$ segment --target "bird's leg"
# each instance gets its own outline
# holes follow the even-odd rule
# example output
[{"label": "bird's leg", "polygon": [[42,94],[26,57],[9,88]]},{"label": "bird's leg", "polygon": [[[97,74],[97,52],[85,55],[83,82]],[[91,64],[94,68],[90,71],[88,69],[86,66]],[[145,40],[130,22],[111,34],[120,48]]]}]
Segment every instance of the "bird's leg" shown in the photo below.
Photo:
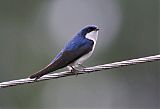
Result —
[{"label": "bird's leg", "polygon": [[72,72],[70,73],[74,73],[76,76],[77,78],[78,73],[76,72],[83,72],[83,70],[81,70],[77,69],[72,66],[68,66],[70,71]]},{"label": "bird's leg", "polygon": [[85,72],[83,70],[77,69],[73,66],[69,65],[70,66],[67,66],[69,70],[69,72],[70,70],[72,74],[73,72],[76,76],[77,78],[78,72]]},{"label": "bird's leg", "polygon": [[75,74],[77,76],[78,75],[77,71],[79,71],[72,66],[70,66],[71,68],[71,72]]}]

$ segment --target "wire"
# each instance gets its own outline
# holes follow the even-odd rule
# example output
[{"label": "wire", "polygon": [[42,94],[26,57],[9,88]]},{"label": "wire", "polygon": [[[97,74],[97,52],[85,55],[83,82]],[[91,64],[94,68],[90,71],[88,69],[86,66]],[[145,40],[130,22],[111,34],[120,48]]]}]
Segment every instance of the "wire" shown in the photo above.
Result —
[{"label": "wire", "polygon": [[60,78],[70,76],[79,74],[83,74],[95,72],[109,69],[117,68],[125,66],[134,65],[139,63],[143,63],[156,61],[160,60],[160,53],[159,55],[151,56],[140,58],[128,60],[123,61],[119,62],[109,63],[110,64],[99,65],[91,67],[85,68],[82,70],[77,71],[79,72],[73,73],[70,71],[66,71],[57,73],[53,73],[42,76],[42,77],[35,81],[35,79],[26,78],[24,79],[14,80],[5,82],[1,82],[0,84],[0,88],[4,88],[14,86],[25,84],[37,82],[47,80]]}]

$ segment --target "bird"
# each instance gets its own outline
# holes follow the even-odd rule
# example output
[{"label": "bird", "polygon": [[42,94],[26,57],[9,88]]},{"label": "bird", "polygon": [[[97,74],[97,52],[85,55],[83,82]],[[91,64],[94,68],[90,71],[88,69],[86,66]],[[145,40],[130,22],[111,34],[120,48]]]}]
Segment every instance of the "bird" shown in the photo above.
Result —
[{"label": "bird", "polygon": [[82,67],[86,67],[81,64],[88,59],[92,54],[95,48],[96,42],[98,37],[98,33],[99,29],[98,26],[94,25],[88,25],[83,28],[77,33],[73,36],[73,37],[61,50],[51,62],[45,67],[39,71],[34,74],[30,75],[29,78],[37,80],[38,79],[44,75],[52,72],[62,68],[67,67],[70,71],[74,73],[77,69],[76,68],[81,66]]}]

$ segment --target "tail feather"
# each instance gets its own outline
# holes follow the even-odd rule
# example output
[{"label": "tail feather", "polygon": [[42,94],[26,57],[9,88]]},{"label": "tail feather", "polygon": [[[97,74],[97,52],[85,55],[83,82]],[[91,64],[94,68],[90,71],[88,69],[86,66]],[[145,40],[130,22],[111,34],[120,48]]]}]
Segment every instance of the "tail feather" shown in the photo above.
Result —
[{"label": "tail feather", "polygon": [[35,80],[36,80],[43,76],[44,75],[59,69],[65,67],[66,65],[65,63],[64,65],[62,59],[60,59],[56,61],[52,63],[51,63],[41,70],[34,74],[33,74],[30,76],[28,77],[32,79],[35,78]]},{"label": "tail feather", "polygon": [[40,73],[36,73],[29,76],[29,78],[33,79],[34,78],[38,79],[42,76],[44,76]]},{"label": "tail feather", "polygon": [[29,78],[33,79],[34,78],[37,80],[38,79],[44,75],[48,73],[50,73],[44,70],[42,70],[38,72],[29,76]]}]

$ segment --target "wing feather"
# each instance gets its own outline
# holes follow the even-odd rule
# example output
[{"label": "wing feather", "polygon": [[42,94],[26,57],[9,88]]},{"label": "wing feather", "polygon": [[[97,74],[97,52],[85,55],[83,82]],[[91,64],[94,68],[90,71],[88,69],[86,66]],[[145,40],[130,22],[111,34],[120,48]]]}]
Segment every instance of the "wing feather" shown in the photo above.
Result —
[{"label": "wing feather", "polygon": [[68,50],[64,51],[62,50],[59,55],[58,58],[57,58],[47,66],[45,68],[30,76],[30,78],[35,78],[37,79],[46,74],[54,71],[67,66],[68,65],[72,63],[76,60],[80,58],[82,56],[88,53],[92,50],[93,44],[93,43],[89,44],[84,44],[78,47],[75,48],[77,49]]}]

